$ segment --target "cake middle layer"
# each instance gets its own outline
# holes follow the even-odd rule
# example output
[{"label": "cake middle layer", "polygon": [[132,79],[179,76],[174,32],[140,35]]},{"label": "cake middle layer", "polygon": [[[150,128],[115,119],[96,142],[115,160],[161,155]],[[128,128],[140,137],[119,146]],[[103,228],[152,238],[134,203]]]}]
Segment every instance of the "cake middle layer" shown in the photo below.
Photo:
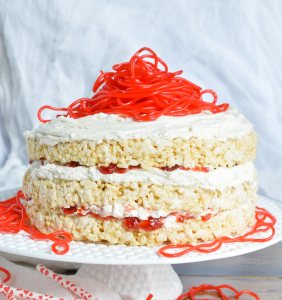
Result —
[{"label": "cake middle layer", "polygon": [[156,169],[150,171],[140,170],[131,170],[124,174],[102,174],[95,168],[79,167],[73,168],[49,164],[42,165],[35,161],[24,177],[23,190],[27,199],[32,199],[33,203],[45,209],[56,209],[79,208],[104,216],[111,216],[119,218],[130,217],[136,217],[143,219],[163,217],[175,212],[188,212],[195,215],[204,215],[210,212],[217,212],[237,208],[250,201],[254,204],[256,197],[256,172],[253,164],[249,163],[230,168],[221,168],[208,172],[203,172],[176,170],[169,172]]}]

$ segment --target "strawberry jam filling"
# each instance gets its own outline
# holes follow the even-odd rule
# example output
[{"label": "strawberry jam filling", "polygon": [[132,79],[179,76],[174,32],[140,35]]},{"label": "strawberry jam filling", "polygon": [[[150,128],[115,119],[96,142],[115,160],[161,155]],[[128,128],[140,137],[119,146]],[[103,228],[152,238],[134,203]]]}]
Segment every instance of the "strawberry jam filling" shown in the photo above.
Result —
[{"label": "strawberry jam filling", "polygon": [[[136,170],[141,169],[141,165],[133,166],[129,166],[126,168],[121,168],[116,165],[118,164],[114,164],[112,163],[107,166],[101,166],[96,168],[103,174],[112,174],[114,173],[123,174],[129,171],[130,170]],[[169,166],[161,167],[157,167],[160,169],[164,171],[169,172],[179,169],[180,170],[188,171],[203,172],[209,172],[209,170],[207,167],[199,166],[189,168],[179,165],[174,165],[176,166],[168,167]],[[63,166],[71,167],[73,168],[77,167],[82,166],[79,162],[73,161],[69,161],[71,162],[64,163]],[[43,166],[46,159],[44,158],[40,158],[40,162]],[[35,161],[31,160],[28,162],[31,164]]]},{"label": "strawberry jam filling", "polygon": [[[109,164],[111,165],[107,166],[98,167],[98,169],[102,174],[125,173],[130,170],[137,169],[141,169],[141,167],[140,165],[136,166],[130,166],[127,168],[120,168],[115,164]],[[176,165],[172,167],[164,166],[166,167],[160,167],[158,168],[164,171],[169,172],[176,170],[176,169],[188,171],[190,170],[193,171],[204,172],[208,172],[209,170],[208,168],[199,166],[198,167],[190,168],[186,168],[182,166],[178,165]]]},{"label": "strawberry jam filling", "polygon": [[[176,222],[182,223],[195,218],[196,217],[189,213],[170,213],[167,217],[163,217],[157,218],[150,217],[146,220],[142,220],[136,217],[126,217],[121,219],[111,216],[103,216],[96,214],[92,212],[88,212],[80,208],[74,206],[67,208],[62,208],[62,212],[66,215],[76,215],[81,216],[90,215],[95,218],[101,220],[105,221],[114,220],[116,221],[121,220],[124,228],[127,230],[132,231],[142,230],[147,231],[152,231],[160,229],[163,227],[165,220],[168,216],[176,216]],[[201,221],[208,221],[212,216],[211,212],[201,217]]]},{"label": "strawberry jam filling", "polygon": [[98,170],[103,174],[109,174],[118,173],[120,174],[125,173],[130,170],[137,169],[141,169],[141,167],[140,165],[136,166],[130,166],[127,168],[121,168],[116,166],[118,165],[110,163],[112,164],[108,165],[109,166],[102,166],[98,167]]},{"label": "strawberry jam filling", "polygon": [[161,170],[166,171],[168,172],[173,171],[177,169],[187,171],[205,172],[209,172],[209,169],[206,167],[198,166],[191,168],[187,168],[183,166],[177,165],[176,165],[172,167],[160,167]]},{"label": "strawberry jam filling", "polygon": [[165,218],[154,218],[150,217],[146,220],[140,220],[139,218],[133,217],[128,217],[123,219],[123,227],[128,230],[133,231],[139,230],[141,229],[145,231],[153,231],[162,228],[164,221]]},{"label": "strawberry jam filling", "polygon": [[64,166],[71,167],[72,167],[72,168],[81,166],[81,164],[77,162],[73,161],[67,163],[65,163]]}]

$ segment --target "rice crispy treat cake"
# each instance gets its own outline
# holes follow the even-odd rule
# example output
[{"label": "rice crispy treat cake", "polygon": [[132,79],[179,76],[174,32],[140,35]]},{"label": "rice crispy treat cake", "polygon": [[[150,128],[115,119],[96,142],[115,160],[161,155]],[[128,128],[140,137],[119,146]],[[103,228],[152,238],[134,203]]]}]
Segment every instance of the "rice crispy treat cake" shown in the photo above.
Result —
[{"label": "rice crispy treat cake", "polygon": [[78,119],[61,117],[43,125],[34,131],[25,133],[31,165],[24,177],[23,190],[29,200],[26,204],[27,212],[35,226],[46,234],[59,229],[71,232],[76,240],[86,240],[96,242],[104,241],[114,244],[120,243],[130,245],[154,245],[166,242],[181,243],[212,240],[223,235],[243,233],[252,222],[253,224],[257,189],[255,169],[253,163],[256,148],[255,135],[249,122],[233,108],[225,112],[213,114],[207,112],[183,117],[168,117],[164,116],[153,122],[136,122],[131,119],[102,113]]},{"label": "rice crispy treat cake", "polygon": [[191,243],[211,241],[216,238],[228,235],[240,235],[254,224],[257,187],[256,172],[253,162],[256,151],[256,135],[250,122],[234,108],[225,107],[225,110],[215,112],[210,109],[204,109],[198,113],[178,115],[161,115],[151,121],[137,120],[127,115],[102,111],[78,117],[68,109],[68,116],[60,116],[25,134],[30,165],[23,179],[24,204],[31,223],[44,233],[50,233],[61,229],[72,234],[75,240],[116,244],[153,246],[165,243]]}]

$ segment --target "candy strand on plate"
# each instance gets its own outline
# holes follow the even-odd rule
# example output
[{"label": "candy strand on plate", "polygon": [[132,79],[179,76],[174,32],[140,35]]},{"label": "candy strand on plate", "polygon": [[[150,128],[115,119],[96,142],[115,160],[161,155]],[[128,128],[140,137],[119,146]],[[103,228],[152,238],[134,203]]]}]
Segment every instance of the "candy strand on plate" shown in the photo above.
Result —
[{"label": "candy strand on plate", "polygon": [[54,253],[62,255],[69,251],[69,243],[71,242],[72,238],[71,234],[64,231],[58,231],[48,234],[41,233],[35,226],[31,225],[30,221],[26,213],[25,208],[22,204],[20,200],[25,198],[22,191],[18,191],[15,197],[13,197],[4,201],[0,202],[0,232],[5,233],[17,233],[22,230],[26,232],[32,239],[45,240],[51,240],[53,243],[51,248]]},{"label": "candy strand on plate", "polygon": [[[208,253],[213,252],[221,248],[224,243],[249,242],[257,242],[261,243],[266,242],[270,240],[274,237],[275,233],[275,229],[276,219],[272,214],[265,209],[260,207],[256,207],[255,218],[256,218],[256,222],[252,228],[246,233],[240,236],[236,237],[229,237],[225,236],[214,240],[210,242],[195,245],[191,244],[170,244],[162,247],[157,251],[161,256],[170,257],[179,257],[188,253],[192,251],[203,253]],[[261,238],[252,236],[258,233],[263,233],[269,232],[268,236]],[[172,250],[177,250],[176,252]]]},{"label": "candy strand on plate", "polygon": [[232,299],[239,300],[242,295],[247,295],[251,296],[254,300],[260,300],[260,297],[255,293],[251,291],[247,290],[239,291],[232,286],[227,284],[219,285],[217,286],[209,284],[202,284],[202,285],[195,287],[190,288],[189,291],[179,296],[176,300],[196,300],[196,298],[195,298],[199,293],[208,292],[208,293],[215,292],[218,297],[221,297],[218,299],[226,300],[230,300],[231,298],[230,296],[223,292],[225,290],[234,294],[232,298]]},{"label": "candy strand on plate", "polygon": [[0,272],[4,273],[6,277],[5,278],[1,278],[1,281],[5,282],[4,283],[8,282],[11,278],[11,273],[5,268],[0,266]]},{"label": "candy strand on plate", "polygon": [[[11,273],[5,268],[0,266],[0,273],[1,271],[4,275],[5,273],[5,278],[1,278],[0,281],[0,285],[3,281],[3,283],[7,283],[11,278]],[[2,290],[0,287],[0,293],[4,295],[6,299],[11,300],[16,300],[16,299],[12,293],[8,293],[4,288]]]},{"label": "candy strand on plate", "polygon": [[152,300],[153,298],[153,294],[149,294],[146,299],[147,300]]},{"label": "candy strand on plate", "polygon": [[[38,111],[38,119],[44,123],[50,121],[42,118],[42,112],[46,110],[57,111],[62,111],[64,116],[68,116],[72,118],[79,118],[99,113],[118,114],[125,117],[129,117],[137,121],[153,121],[162,116],[182,116],[199,113],[205,110],[215,113],[223,112],[228,109],[229,104],[225,103],[217,105],[217,95],[213,90],[209,89],[204,90],[200,87],[188,80],[179,76],[183,71],[169,72],[167,64],[152,50],[147,47],[143,47],[134,54],[128,62],[117,64],[112,67],[113,71],[109,72],[105,72],[101,71],[93,86],[94,95],[90,98],[84,98],[78,99],[72,103],[68,107],[60,108],[54,107],[47,105],[42,106]],[[204,101],[204,95],[208,95],[212,97],[212,101]]]}]

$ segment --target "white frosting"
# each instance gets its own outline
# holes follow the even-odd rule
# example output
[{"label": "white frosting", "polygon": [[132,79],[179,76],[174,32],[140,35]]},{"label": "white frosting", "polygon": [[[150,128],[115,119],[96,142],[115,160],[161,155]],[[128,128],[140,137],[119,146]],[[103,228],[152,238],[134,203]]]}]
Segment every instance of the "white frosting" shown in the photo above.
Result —
[{"label": "white frosting", "polygon": [[40,162],[35,161],[31,166],[31,176],[34,178],[71,180],[80,180],[89,179],[97,181],[102,181],[114,183],[135,182],[151,183],[161,185],[188,186],[199,186],[210,189],[219,189],[228,186],[236,186],[236,185],[246,181],[253,181],[255,174],[255,168],[252,162],[230,168],[225,168],[221,167],[209,172],[202,172],[179,170],[168,172],[156,168],[149,170],[137,169],[139,170],[130,170],[126,173],[122,174],[112,173],[114,174],[103,174],[95,167],[86,167],[80,166],[74,168],[52,164],[41,165]]},{"label": "white frosting", "polygon": [[[165,217],[169,217],[171,216],[167,216],[172,212],[158,209],[159,210],[150,210],[143,207],[138,207],[138,209],[134,209],[127,206],[125,206],[119,203],[115,203],[113,204],[109,204],[102,206],[98,206],[94,205],[90,207],[81,214],[87,214],[88,212],[92,212],[99,215],[104,217],[111,216],[118,218],[134,217],[138,218],[142,220],[146,220],[150,217],[156,218]],[[201,213],[193,216],[196,219],[200,219],[202,215],[203,216],[209,213],[215,214],[219,212],[209,209],[207,209]],[[183,214],[187,213],[188,212],[182,211]],[[181,211],[177,212],[181,213]]]},{"label": "white frosting", "polygon": [[[226,216],[230,215],[234,216],[232,217],[237,220],[237,224],[242,224],[242,212],[247,211],[252,211],[254,208],[254,204],[251,202],[246,201],[246,203],[239,207],[231,209],[232,210],[227,210],[220,212],[221,214]],[[164,224],[162,225],[166,228],[172,228],[176,229],[180,227],[181,225],[181,223],[177,222],[176,217],[172,215],[170,215],[164,219]],[[219,211],[215,212],[212,212],[212,217],[214,217]],[[200,217],[199,215],[194,218],[199,219]],[[205,215],[207,213],[205,213],[201,215]],[[231,237],[232,237],[232,235],[228,235]],[[247,229],[246,232],[248,231]]]},{"label": "white frosting", "polygon": [[41,144],[53,145],[62,142],[88,140],[89,141],[100,142],[105,139],[111,139],[115,140],[135,138],[169,139],[179,137],[185,138],[196,137],[211,139],[224,139],[232,137],[240,137],[248,133],[252,130],[252,124],[241,114],[235,108],[231,108],[224,112],[213,114],[207,111],[197,114],[178,117],[163,116],[152,122],[137,122],[129,118],[124,118],[117,115],[101,113],[77,119],[73,119],[68,117],[60,117],[42,125],[37,129],[25,132],[25,137],[36,137]]},{"label": "white frosting", "polygon": [[92,212],[102,216],[112,216],[117,218],[136,217],[142,220],[146,220],[150,217],[156,218],[165,217],[170,213],[162,210],[150,210],[143,207],[139,207],[138,209],[133,209],[127,206],[125,206],[119,203],[115,203],[113,204],[107,204],[103,206],[98,206],[94,205],[89,208],[87,212]]},{"label": "white frosting", "polygon": [[130,208],[119,203],[116,203],[112,204],[107,204],[103,206],[92,205],[87,209],[78,211],[83,215],[85,215],[91,212],[99,215],[103,217],[111,216],[117,218],[135,217],[140,219],[142,220],[146,220],[150,217],[157,218],[164,217],[168,216],[170,212],[168,212],[161,210],[151,210],[141,207],[137,209]]},{"label": "white frosting", "polygon": [[[135,217],[141,220],[146,220],[150,217],[155,218],[159,218],[163,217],[168,218],[176,216],[169,216],[172,211],[157,210],[153,210],[147,209],[143,207],[133,208],[123,205],[119,203],[115,203],[113,204],[107,204],[102,206],[92,205],[86,209],[78,208],[78,211],[74,213],[74,215],[78,214],[86,215],[91,212],[99,215],[102,217],[106,217],[111,216],[120,219],[130,217]],[[216,210],[207,209],[201,213],[193,216],[195,219],[199,219],[203,216],[209,214],[207,213],[212,213],[213,215],[217,214],[220,210],[214,211]],[[24,206],[31,206],[35,205],[34,199],[29,201],[23,200]],[[184,214],[188,212],[182,211],[177,211]],[[68,206],[63,208],[69,208]]]},{"label": "white frosting", "polygon": [[163,226],[165,227],[163,228],[171,228],[176,229],[181,227],[181,223],[177,222],[176,218],[177,217],[172,215],[165,218]]}]

